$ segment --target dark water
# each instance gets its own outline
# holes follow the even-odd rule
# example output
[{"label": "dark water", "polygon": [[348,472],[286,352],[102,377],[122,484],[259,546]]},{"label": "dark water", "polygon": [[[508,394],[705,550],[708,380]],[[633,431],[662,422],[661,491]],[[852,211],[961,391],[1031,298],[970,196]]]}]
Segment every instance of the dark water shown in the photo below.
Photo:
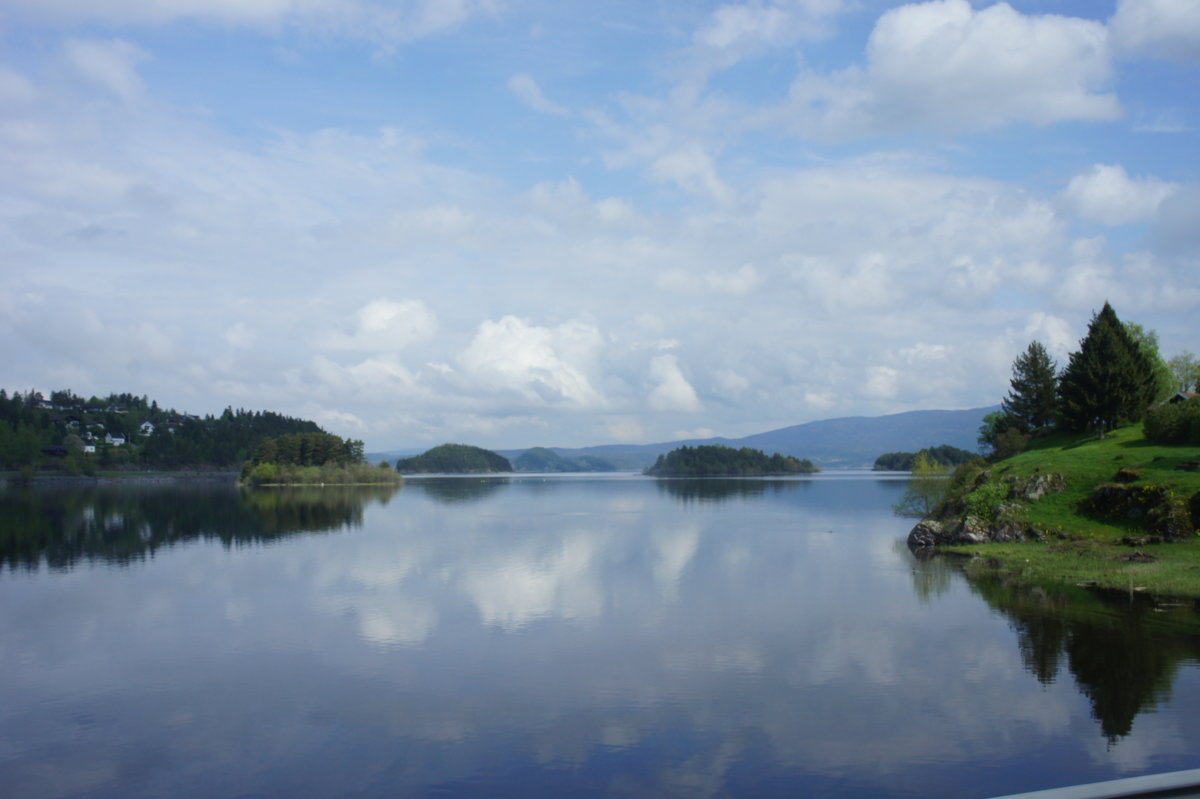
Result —
[{"label": "dark water", "polygon": [[985,796],[1200,766],[1200,626],[1191,610],[1154,608],[1073,590],[1049,591],[967,579],[946,561],[916,562],[902,544],[909,522],[889,513],[904,483],[860,476],[774,481],[666,481],[612,476],[599,478],[413,479],[400,492],[338,490],[244,494],[228,487],[123,487],[0,491],[0,794],[7,797],[642,796]]}]

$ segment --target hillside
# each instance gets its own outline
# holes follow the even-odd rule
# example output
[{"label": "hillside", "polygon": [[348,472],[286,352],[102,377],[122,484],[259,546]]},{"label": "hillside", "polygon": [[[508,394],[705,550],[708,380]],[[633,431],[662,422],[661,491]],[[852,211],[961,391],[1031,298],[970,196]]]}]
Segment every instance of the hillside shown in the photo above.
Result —
[{"label": "hillside", "polygon": [[1028,451],[993,464],[960,470],[950,484],[947,499],[933,516],[920,522],[908,537],[911,549],[934,549],[978,556],[972,566],[980,570],[990,563],[1025,582],[1078,583],[1123,590],[1143,589],[1165,595],[1200,597],[1200,470],[1200,447],[1155,444],[1145,439],[1141,423],[1117,429],[1102,440],[1091,435],[1059,434],[1036,442]]}]

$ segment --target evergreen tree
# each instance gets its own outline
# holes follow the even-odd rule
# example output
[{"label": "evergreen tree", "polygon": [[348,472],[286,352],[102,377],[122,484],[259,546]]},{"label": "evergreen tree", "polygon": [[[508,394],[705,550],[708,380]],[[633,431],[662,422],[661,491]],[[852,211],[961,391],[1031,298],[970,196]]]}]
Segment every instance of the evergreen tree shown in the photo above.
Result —
[{"label": "evergreen tree", "polygon": [[1107,301],[1101,311],[1091,319],[1087,335],[1081,342],[1079,351],[1071,354],[1058,386],[1059,409],[1064,425],[1069,429],[1082,432],[1097,426],[1102,433],[1122,422],[1139,420],[1152,400],[1155,389],[1155,375],[1142,350],[1132,338]]},{"label": "evergreen tree", "polygon": [[1057,367],[1041,343],[1035,340],[1029,344],[1028,349],[1014,360],[1010,391],[1001,407],[1014,426],[1024,433],[1034,433],[1050,426],[1054,419],[1056,404],[1056,377]]}]

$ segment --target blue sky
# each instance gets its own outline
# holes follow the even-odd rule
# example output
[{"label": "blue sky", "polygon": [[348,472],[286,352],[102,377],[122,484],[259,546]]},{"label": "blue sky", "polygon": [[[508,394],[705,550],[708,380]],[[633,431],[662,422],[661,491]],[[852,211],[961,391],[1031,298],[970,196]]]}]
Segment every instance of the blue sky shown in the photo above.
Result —
[{"label": "blue sky", "polygon": [[1195,322],[1200,305],[1200,7],[1192,0],[970,2],[853,0],[583,3],[504,0],[7,0],[0,8],[0,325],[5,387],[137,392],[189,412],[218,412],[227,405],[287,411],[383,450],[458,441],[501,447],[654,441],[708,434],[737,436],[818,418],[993,404],[1005,393],[1013,359],[1035,337],[1063,361],[1103,302],[1159,334],[1164,356],[1200,351]]}]

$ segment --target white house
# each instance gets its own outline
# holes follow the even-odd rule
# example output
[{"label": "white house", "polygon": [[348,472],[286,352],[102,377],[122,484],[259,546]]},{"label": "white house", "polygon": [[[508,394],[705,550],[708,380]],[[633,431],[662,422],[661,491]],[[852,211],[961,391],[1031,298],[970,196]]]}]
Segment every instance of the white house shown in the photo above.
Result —
[{"label": "white house", "polygon": [[111,433],[106,433],[105,442],[114,446],[123,446],[126,442],[125,434],[117,433],[115,434]]},{"label": "white house", "polygon": [[151,421],[147,420],[142,423],[139,428],[139,434],[143,436],[149,436],[154,433],[155,427]]}]

